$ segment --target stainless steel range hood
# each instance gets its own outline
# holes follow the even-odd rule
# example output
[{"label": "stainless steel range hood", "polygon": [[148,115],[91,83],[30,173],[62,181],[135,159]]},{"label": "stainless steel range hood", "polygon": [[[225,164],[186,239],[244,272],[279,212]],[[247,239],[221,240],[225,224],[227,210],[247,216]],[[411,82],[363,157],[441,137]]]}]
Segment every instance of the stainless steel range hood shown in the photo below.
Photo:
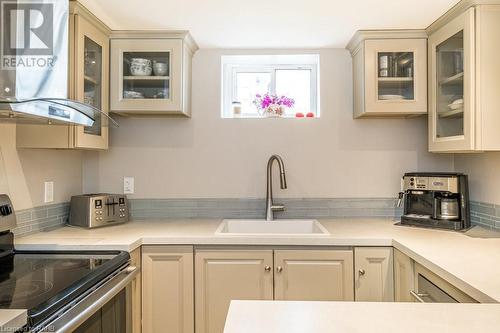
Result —
[{"label": "stainless steel range hood", "polygon": [[65,0],[0,0],[1,45],[0,82],[0,121],[30,123],[73,124],[92,126],[98,119],[103,126],[118,124],[102,111],[86,104],[68,99],[69,55],[69,2]]}]

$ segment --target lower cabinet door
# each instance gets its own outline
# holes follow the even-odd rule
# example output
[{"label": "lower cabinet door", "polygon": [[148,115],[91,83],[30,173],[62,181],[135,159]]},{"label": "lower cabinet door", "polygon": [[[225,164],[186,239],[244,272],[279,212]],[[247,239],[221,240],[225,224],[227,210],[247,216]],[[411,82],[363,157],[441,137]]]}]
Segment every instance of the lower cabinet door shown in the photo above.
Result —
[{"label": "lower cabinet door", "polygon": [[231,300],[273,300],[273,251],[264,249],[220,249],[197,249],[195,256],[196,333],[223,333],[225,321]]},{"label": "lower cabinet door", "polygon": [[143,323],[142,332],[147,333],[194,333],[194,312],[193,246],[143,246],[142,255]]},{"label": "lower cabinet door", "polygon": [[389,302],[394,301],[394,286],[393,263],[393,247],[357,247],[355,250],[355,297],[356,301],[362,301]]},{"label": "lower cabinet door", "polygon": [[395,301],[398,302],[413,302],[414,300],[410,293],[410,291],[414,290],[414,263],[412,259],[403,253],[396,249],[394,249],[394,279]]},{"label": "lower cabinet door", "polygon": [[354,301],[353,272],[353,254],[352,250],[310,250],[299,249],[295,250],[275,250],[275,300],[300,300],[323,301]]},{"label": "lower cabinet door", "polygon": [[142,275],[141,248],[139,247],[130,253],[131,261],[131,265],[136,267],[139,272],[136,277],[132,282],[131,287],[132,288],[131,303],[132,319],[131,317],[132,329],[132,333],[141,333],[142,329]]}]

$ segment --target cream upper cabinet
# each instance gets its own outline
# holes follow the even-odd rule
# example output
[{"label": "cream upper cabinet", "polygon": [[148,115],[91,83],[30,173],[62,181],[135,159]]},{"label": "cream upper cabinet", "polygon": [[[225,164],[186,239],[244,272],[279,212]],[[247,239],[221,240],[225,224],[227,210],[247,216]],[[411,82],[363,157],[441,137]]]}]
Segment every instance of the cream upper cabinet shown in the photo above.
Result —
[{"label": "cream upper cabinet", "polygon": [[275,250],[274,255],[275,271],[274,275],[275,283],[275,300],[300,300],[323,301],[354,301],[353,274],[353,255],[352,250],[299,250]]},{"label": "cream upper cabinet", "polygon": [[[109,28],[101,22],[76,1],[70,1],[69,32],[69,88],[70,98],[94,106],[107,114],[109,102]],[[21,148],[46,148],[69,149],[97,149],[102,150],[108,148],[108,123],[100,115],[95,121],[93,126],[89,127],[70,125],[59,125],[55,126],[45,125],[17,125],[17,146]]]},{"label": "cream upper cabinet", "polygon": [[227,313],[231,300],[273,300],[273,251],[264,249],[197,249],[195,256],[196,333],[222,333]]},{"label": "cream upper cabinet", "polygon": [[355,270],[354,268],[355,298],[356,301],[394,301],[394,286],[393,263],[393,247],[357,247],[355,250]]},{"label": "cream upper cabinet", "polygon": [[405,116],[427,114],[427,36],[424,31],[388,31],[358,31],[347,47],[350,51],[353,58],[353,78],[354,118],[368,117]]},{"label": "cream upper cabinet", "polygon": [[429,93],[430,97],[429,108],[429,150],[433,152],[464,152],[500,150],[500,100],[498,96],[500,69],[498,58],[500,51],[500,5],[481,5],[453,11],[429,27]]},{"label": "cream upper cabinet", "polygon": [[414,300],[410,293],[410,291],[414,290],[414,261],[409,257],[403,253],[396,249],[394,249],[394,282],[395,302],[413,302]]},{"label": "cream upper cabinet", "polygon": [[194,333],[194,303],[193,246],[159,246],[142,246],[142,288],[143,292],[142,305],[142,332],[147,333]]},{"label": "cream upper cabinet", "polygon": [[111,95],[110,99],[111,111],[115,113],[134,115],[179,115],[190,116],[191,112],[190,104],[191,92],[191,62],[193,54],[198,48],[188,33],[170,32],[157,33],[147,32],[113,32],[111,43]]}]

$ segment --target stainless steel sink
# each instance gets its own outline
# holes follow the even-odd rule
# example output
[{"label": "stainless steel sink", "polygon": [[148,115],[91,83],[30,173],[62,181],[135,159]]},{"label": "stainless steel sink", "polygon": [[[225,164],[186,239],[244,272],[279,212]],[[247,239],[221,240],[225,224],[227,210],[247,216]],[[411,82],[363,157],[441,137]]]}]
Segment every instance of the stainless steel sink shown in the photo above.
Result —
[{"label": "stainless steel sink", "polygon": [[216,235],[225,236],[249,236],[253,235],[258,236],[327,236],[331,234],[316,220],[276,220],[272,221],[258,220],[228,220],[223,221],[215,232]]}]

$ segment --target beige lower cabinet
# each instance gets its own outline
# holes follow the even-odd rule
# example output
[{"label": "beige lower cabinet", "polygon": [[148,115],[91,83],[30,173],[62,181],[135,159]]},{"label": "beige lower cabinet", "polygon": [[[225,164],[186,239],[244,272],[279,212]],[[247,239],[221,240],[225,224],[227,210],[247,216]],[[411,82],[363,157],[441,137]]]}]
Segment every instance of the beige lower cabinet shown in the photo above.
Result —
[{"label": "beige lower cabinet", "polygon": [[400,251],[394,248],[394,282],[395,302],[413,302],[414,300],[410,293],[410,291],[414,290],[414,261],[409,257]]},{"label": "beige lower cabinet", "polygon": [[355,250],[355,301],[374,301],[378,302],[385,301],[394,301],[394,286],[393,263],[393,247],[357,247]]},{"label": "beige lower cabinet", "polygon": [[323,301],[354,301],[353,274],[353,255],[352,250],[306,250],[298,249],[296,250],[275,250],[274,253],[275,272],[274,276],[275,300],[300,300]]},{"label": "beige lower cabinet", "polygon": [[256,249],[247,248],[243,249],[197,249],[195,256],[196,333],[223,333],[227,311],[231,300],[273,300],[273,249]]},{"label": "beige lower cabinet", "polygon": [[130,253],[131,261],[131,265],[136,267],[139,271],[136,277],[132,282],[132,299],[131,303],[132,311],[132,333],[141,333],[142,329],[142,281],[142,276],[141,269],[142,271],[141,252],[141,248],[139,247]]},{"label": "beige lower cabinet", "polygon": [[285,249],[259,248],[254,247],[244,248],[205,248],[197,249],[195,256],[196,333],[222,333],[229,305],[232,300],[354,300],[353,281],[353,255],[352,250],[346,249],[333,250],[305,248]]},{"label": "beige lower cabinet", "polygon": [[193,333],[194,329],[193,250],[193,246],[153,246],[142,246],[142,288],[143,294],[142,311],[143,325],[141,330],[145,333]]}]

